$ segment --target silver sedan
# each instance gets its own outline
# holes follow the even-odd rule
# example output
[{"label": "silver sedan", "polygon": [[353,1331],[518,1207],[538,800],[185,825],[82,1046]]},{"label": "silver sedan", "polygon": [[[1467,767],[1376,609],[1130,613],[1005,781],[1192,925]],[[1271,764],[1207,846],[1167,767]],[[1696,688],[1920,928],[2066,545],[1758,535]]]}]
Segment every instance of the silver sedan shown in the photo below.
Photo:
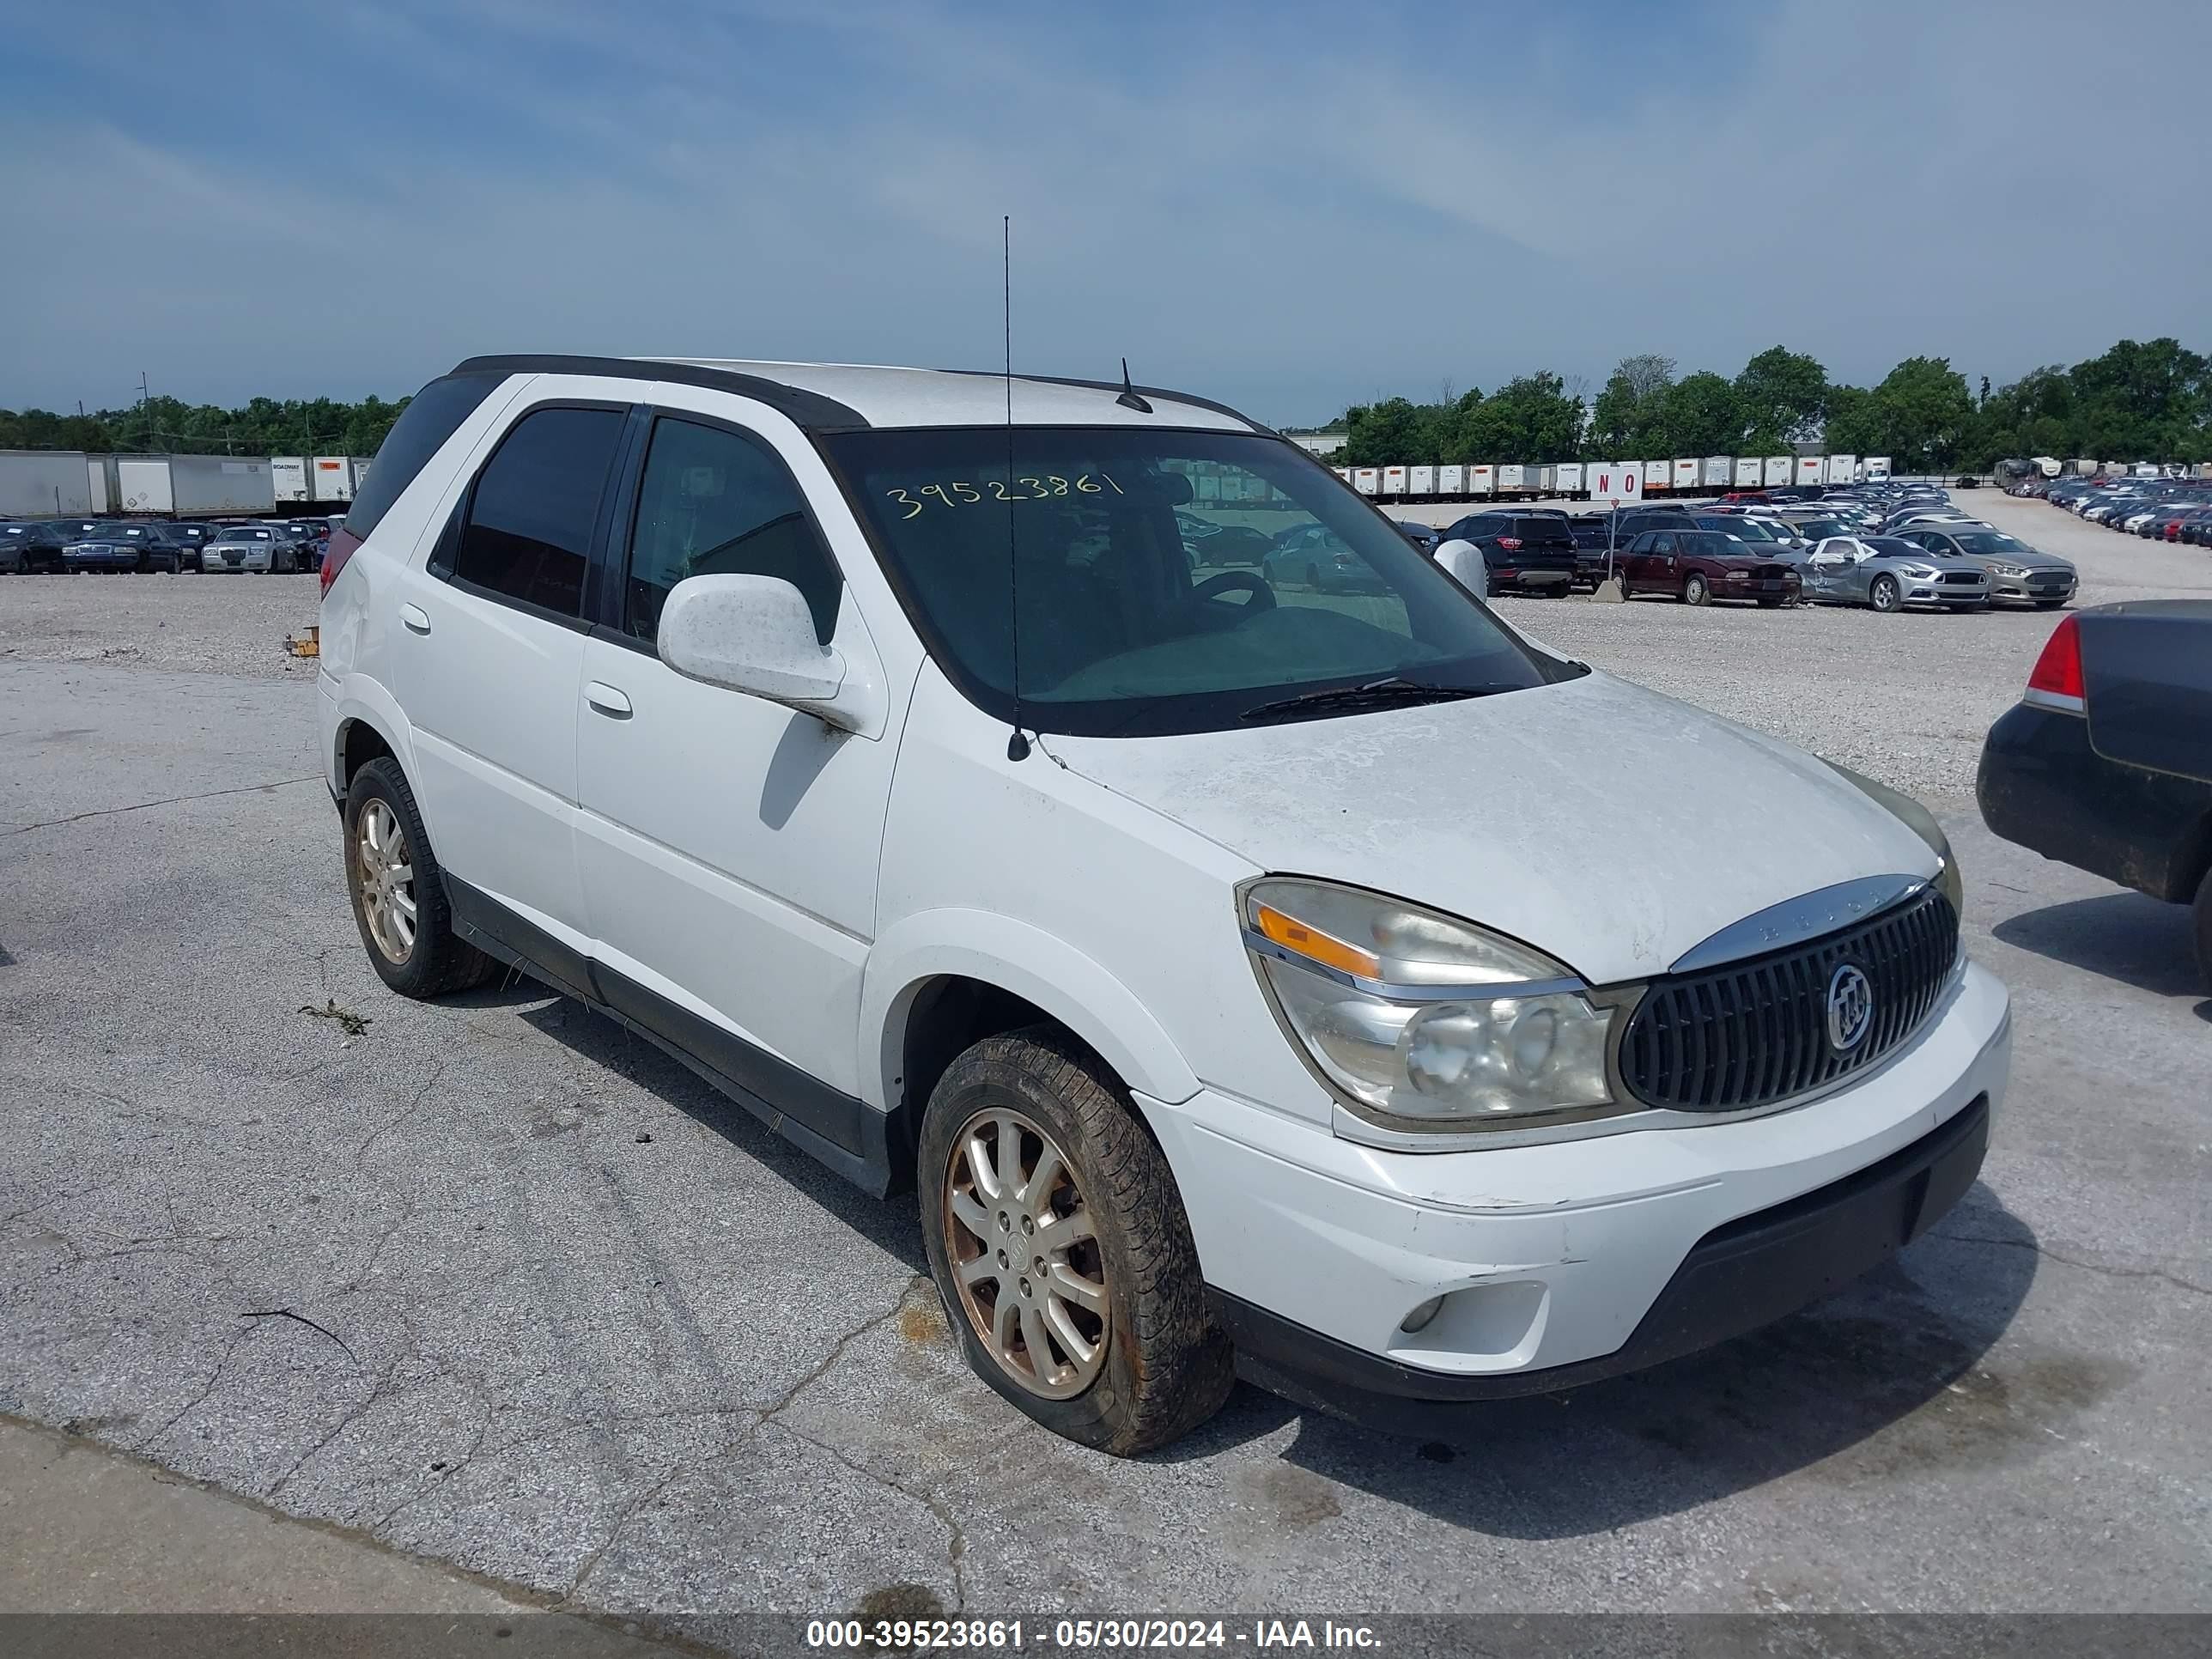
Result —
[{"label": "silver sedan", "polygon": [[1802,568],[1804,598],[1814,603],[1866,605],[1880,611],[1892,612],[1908,608],[1983,609],[1989,605],[1990,579],[1979,565],[1967,559],[1939,557],[1913,543],[1886,536],[1832,536],[1822,540]]},{"label": "silver sedan", "polygon": [[1918,525],[1898,533],[1899,538],[1940,558],[1968,560],[1987,573],[1990,580],[1990,599],[1993,604],[2032,605],[2043,610],[2063,606],[2075,596],[2079,573],[2069,561],[2041,552],[2016,538],[1987,525]]}]

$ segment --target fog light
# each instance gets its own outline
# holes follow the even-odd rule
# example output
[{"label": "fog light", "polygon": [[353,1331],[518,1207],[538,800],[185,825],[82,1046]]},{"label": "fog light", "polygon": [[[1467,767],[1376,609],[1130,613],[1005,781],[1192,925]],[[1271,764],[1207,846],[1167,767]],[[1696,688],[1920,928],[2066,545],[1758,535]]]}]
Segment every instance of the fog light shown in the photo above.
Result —
[{"label": "fog light", "polygon": [[1409,1334],[1419,1332],[1431,1322],[1443,1306],[1443,1297],[1439,1296],[1431,1297],[1419,1304],[1407,1315],[1401,1326],[1401,1331]]}]

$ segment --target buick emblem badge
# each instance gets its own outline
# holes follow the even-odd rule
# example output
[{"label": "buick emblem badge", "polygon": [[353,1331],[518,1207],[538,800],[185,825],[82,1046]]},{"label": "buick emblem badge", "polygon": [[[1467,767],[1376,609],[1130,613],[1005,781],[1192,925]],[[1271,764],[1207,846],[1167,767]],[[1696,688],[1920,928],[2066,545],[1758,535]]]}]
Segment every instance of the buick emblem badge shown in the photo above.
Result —
[{"label": "buick emblem badge", "polygon": [[1863,1042],[1870,1029],[1874,1008],[1874,993],[1869,981],[1859,968],[1847,962],[1836,969],[1829,983],[1826,997],[1826,1034],[1830,1045],[1839,1055],[1850,1053]]}]

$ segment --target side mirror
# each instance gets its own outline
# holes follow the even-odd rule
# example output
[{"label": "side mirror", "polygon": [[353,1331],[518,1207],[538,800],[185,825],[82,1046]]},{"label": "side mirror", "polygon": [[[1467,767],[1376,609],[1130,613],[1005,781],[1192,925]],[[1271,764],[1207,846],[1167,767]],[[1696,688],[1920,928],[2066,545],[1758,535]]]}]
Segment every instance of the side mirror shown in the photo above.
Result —
[{"label": "side mirror", "polygon": [[1442,543],[1431,555],[1438,566],[1478,599],[1486,599],[1488,593],[1487,565],[1480,549],[1463,539],[1455,539]]},{"label": "side mirror", "polygon": [[658,654],[671,669],[688,678],[800,709],[843,730],[862,731],[876,700],[864,676],[854,676],[836,648],[819,644],[809,605],[793,582],[760,574],[714,574],[687,578],[676,585],[663,605],[657,633]]}]

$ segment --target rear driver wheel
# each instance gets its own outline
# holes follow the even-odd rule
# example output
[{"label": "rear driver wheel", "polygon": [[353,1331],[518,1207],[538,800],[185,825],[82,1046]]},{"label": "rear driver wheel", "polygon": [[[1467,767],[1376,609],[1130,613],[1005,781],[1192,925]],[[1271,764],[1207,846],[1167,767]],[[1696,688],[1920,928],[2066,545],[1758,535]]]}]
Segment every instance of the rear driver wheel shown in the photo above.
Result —
[{"label": "rear driver wheel", "polygon": [[410,998],[425,999],[480,984],[496,970],[497,963],[454,934],[445,882],[404,775],[396,760],[383,756],[366,763],[356,773],[348,792],[343,816],[346,878],[357,926],[373,966],[388,988]]}]

